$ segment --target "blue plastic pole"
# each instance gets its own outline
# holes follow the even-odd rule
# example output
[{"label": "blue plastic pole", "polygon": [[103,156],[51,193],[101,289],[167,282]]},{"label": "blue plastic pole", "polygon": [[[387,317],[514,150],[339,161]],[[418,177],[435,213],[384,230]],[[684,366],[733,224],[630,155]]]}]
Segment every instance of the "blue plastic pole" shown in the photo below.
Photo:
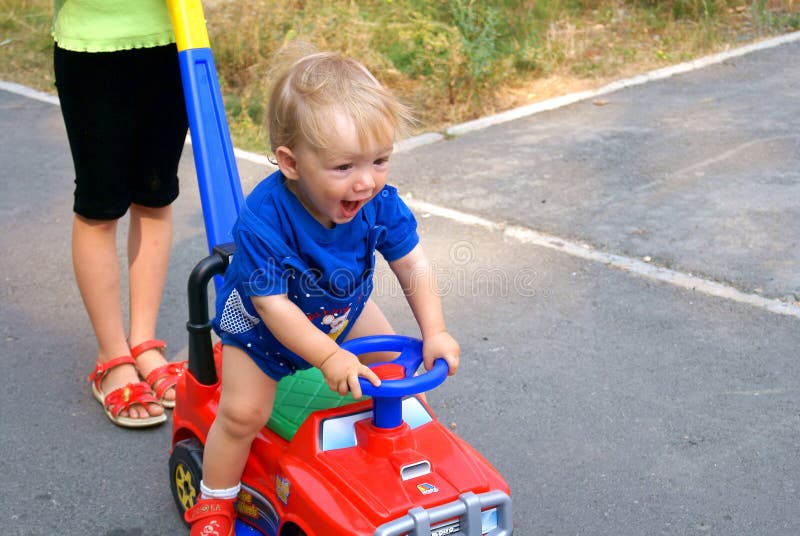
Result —
[{"label": "blue plastic pole", "polygon": [[217,245],[232,242],[232,228],[237,218],[243,199],[240,180],[234,154],[212,53],[210,48],[196,48],[179,51],[179,58],[199,188],[209,252]]}]

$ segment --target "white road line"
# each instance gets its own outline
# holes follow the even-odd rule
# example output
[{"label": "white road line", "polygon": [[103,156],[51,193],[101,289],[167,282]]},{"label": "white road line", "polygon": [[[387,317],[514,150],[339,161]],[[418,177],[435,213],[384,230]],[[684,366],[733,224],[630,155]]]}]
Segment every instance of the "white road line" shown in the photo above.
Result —
[{"label": "white road line", "polygon": [[657,266],[638,259],[609,253],[595,249],[587,244],[581,244],[556,236],[521,226],[506,225],[488,220],[480,217],[410,198],[405,201],[414,210],[445,218],[458,223],[483,228],[491,231],[502,232],[504,236],[522,243],[544,247],[587,260],[600,263],[652,280],[666,283],[705,294],[760,308],[773,313],[792,316],[800,318],[800,307],[795,304],[743,292],[731,286],[674,270]]},{"label": "white road line", "polygon": [[0,80],[0,90],[4,90],[8,92],[13,93],[35,100],[46,102],[52,104],[59,105],[60,102],[57,96],[36,90],[20,84]]},{"label": "white road line", "polygon": [[[653,280],[700,292],[704,294],[754,306],[775,313],[800,318],[800,307],[794,304],[743,292],[731,286],[705,279],[689,274],[653,265],[638,259],[605,252],[552,235],[521,226],[509,226],[455,210],[408,198],[407,203],[411,208],[421,212],[425,212],[463,224],[481,227],[489,230],[502,232],[506,236],[520,242],[556,250],[573,256],[600,263]],[[573,93],[453,126],[447,129],[446,134],[453,136],[554,109],[616,91],[699,69],[757,51],[771,48],[800,40],[800,32],[795,32],[741,47],[610,83],[598,89]],[[0,89],[52,104],[60,104],[57,97],[21,85],[0,80]],[[398,142],[396,152],[402,152],[443,140],[445,136],[435,133],[428,133]],[[236,158],[262,165],[272,166],[264,156],[234,148]]]}]

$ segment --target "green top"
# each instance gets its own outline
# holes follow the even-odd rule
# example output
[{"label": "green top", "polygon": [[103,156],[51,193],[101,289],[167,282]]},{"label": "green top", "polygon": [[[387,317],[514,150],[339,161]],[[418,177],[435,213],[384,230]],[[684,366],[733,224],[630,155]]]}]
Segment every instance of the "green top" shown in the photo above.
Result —
[{"label": "green top", "polygon": [[172,26],[166,0],[54,0],[54,17],[52,35],[60,48],[81,52],[108,52],[138,48],[150,48],[175,42]]}]

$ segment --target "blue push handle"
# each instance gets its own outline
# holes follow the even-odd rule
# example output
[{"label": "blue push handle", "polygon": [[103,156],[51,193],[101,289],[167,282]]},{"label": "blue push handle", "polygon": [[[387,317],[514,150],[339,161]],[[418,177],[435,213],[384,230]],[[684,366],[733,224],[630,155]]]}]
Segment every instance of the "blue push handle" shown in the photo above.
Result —
[{"label": "blue push handle", "polygon": [[243,201],[243,195],[213,57],[210,47],[180,51],[178,56],[183,83],[199,189],[209,252],[216,246],[233,242],[232,230]]}]

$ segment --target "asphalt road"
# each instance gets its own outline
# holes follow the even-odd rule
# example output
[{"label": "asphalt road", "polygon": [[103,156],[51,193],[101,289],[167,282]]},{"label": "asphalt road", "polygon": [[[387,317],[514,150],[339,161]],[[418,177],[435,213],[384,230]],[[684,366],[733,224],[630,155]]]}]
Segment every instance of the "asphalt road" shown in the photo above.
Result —
[{"label": "asphalt road", "polygon": [[[800,62],[800,42],[795,41],[688,72],[401,152],[393,160],[393,181],[415,205],[424,243],[439,272],[450,329],[463,345],[462,370],[428,397],[438,416],[494,463],[512,486],[517,535],[800,535],[800,305]],[[58,106],[0,90],[0,274],[0,377],[6,382],[0,392],[0,526],[6,535],[93,534],[124,536],[186,533],[173,505],[167,480],[170,426],[148,431],[124,431],[107,421],[85,382],[94,362],[95,345],[72,275],[70,253],[72,166]],[[182,163],[182,195],[176,203],[175,244],[159,327],[172,355],[185,356],[186,278],[192,266],[205,255],[205,240],[189,148]],[[412,317],[385,270],[378,275],[377,297],[400,333],[416,334]],[[269,170],[243,159],[239,166],[246,192]],[[650,267],[671,268],[670,277],[654,277]],[[545,232],[545,246],[525,237]],[[604,262],[611,255],[630,263]]]}]

